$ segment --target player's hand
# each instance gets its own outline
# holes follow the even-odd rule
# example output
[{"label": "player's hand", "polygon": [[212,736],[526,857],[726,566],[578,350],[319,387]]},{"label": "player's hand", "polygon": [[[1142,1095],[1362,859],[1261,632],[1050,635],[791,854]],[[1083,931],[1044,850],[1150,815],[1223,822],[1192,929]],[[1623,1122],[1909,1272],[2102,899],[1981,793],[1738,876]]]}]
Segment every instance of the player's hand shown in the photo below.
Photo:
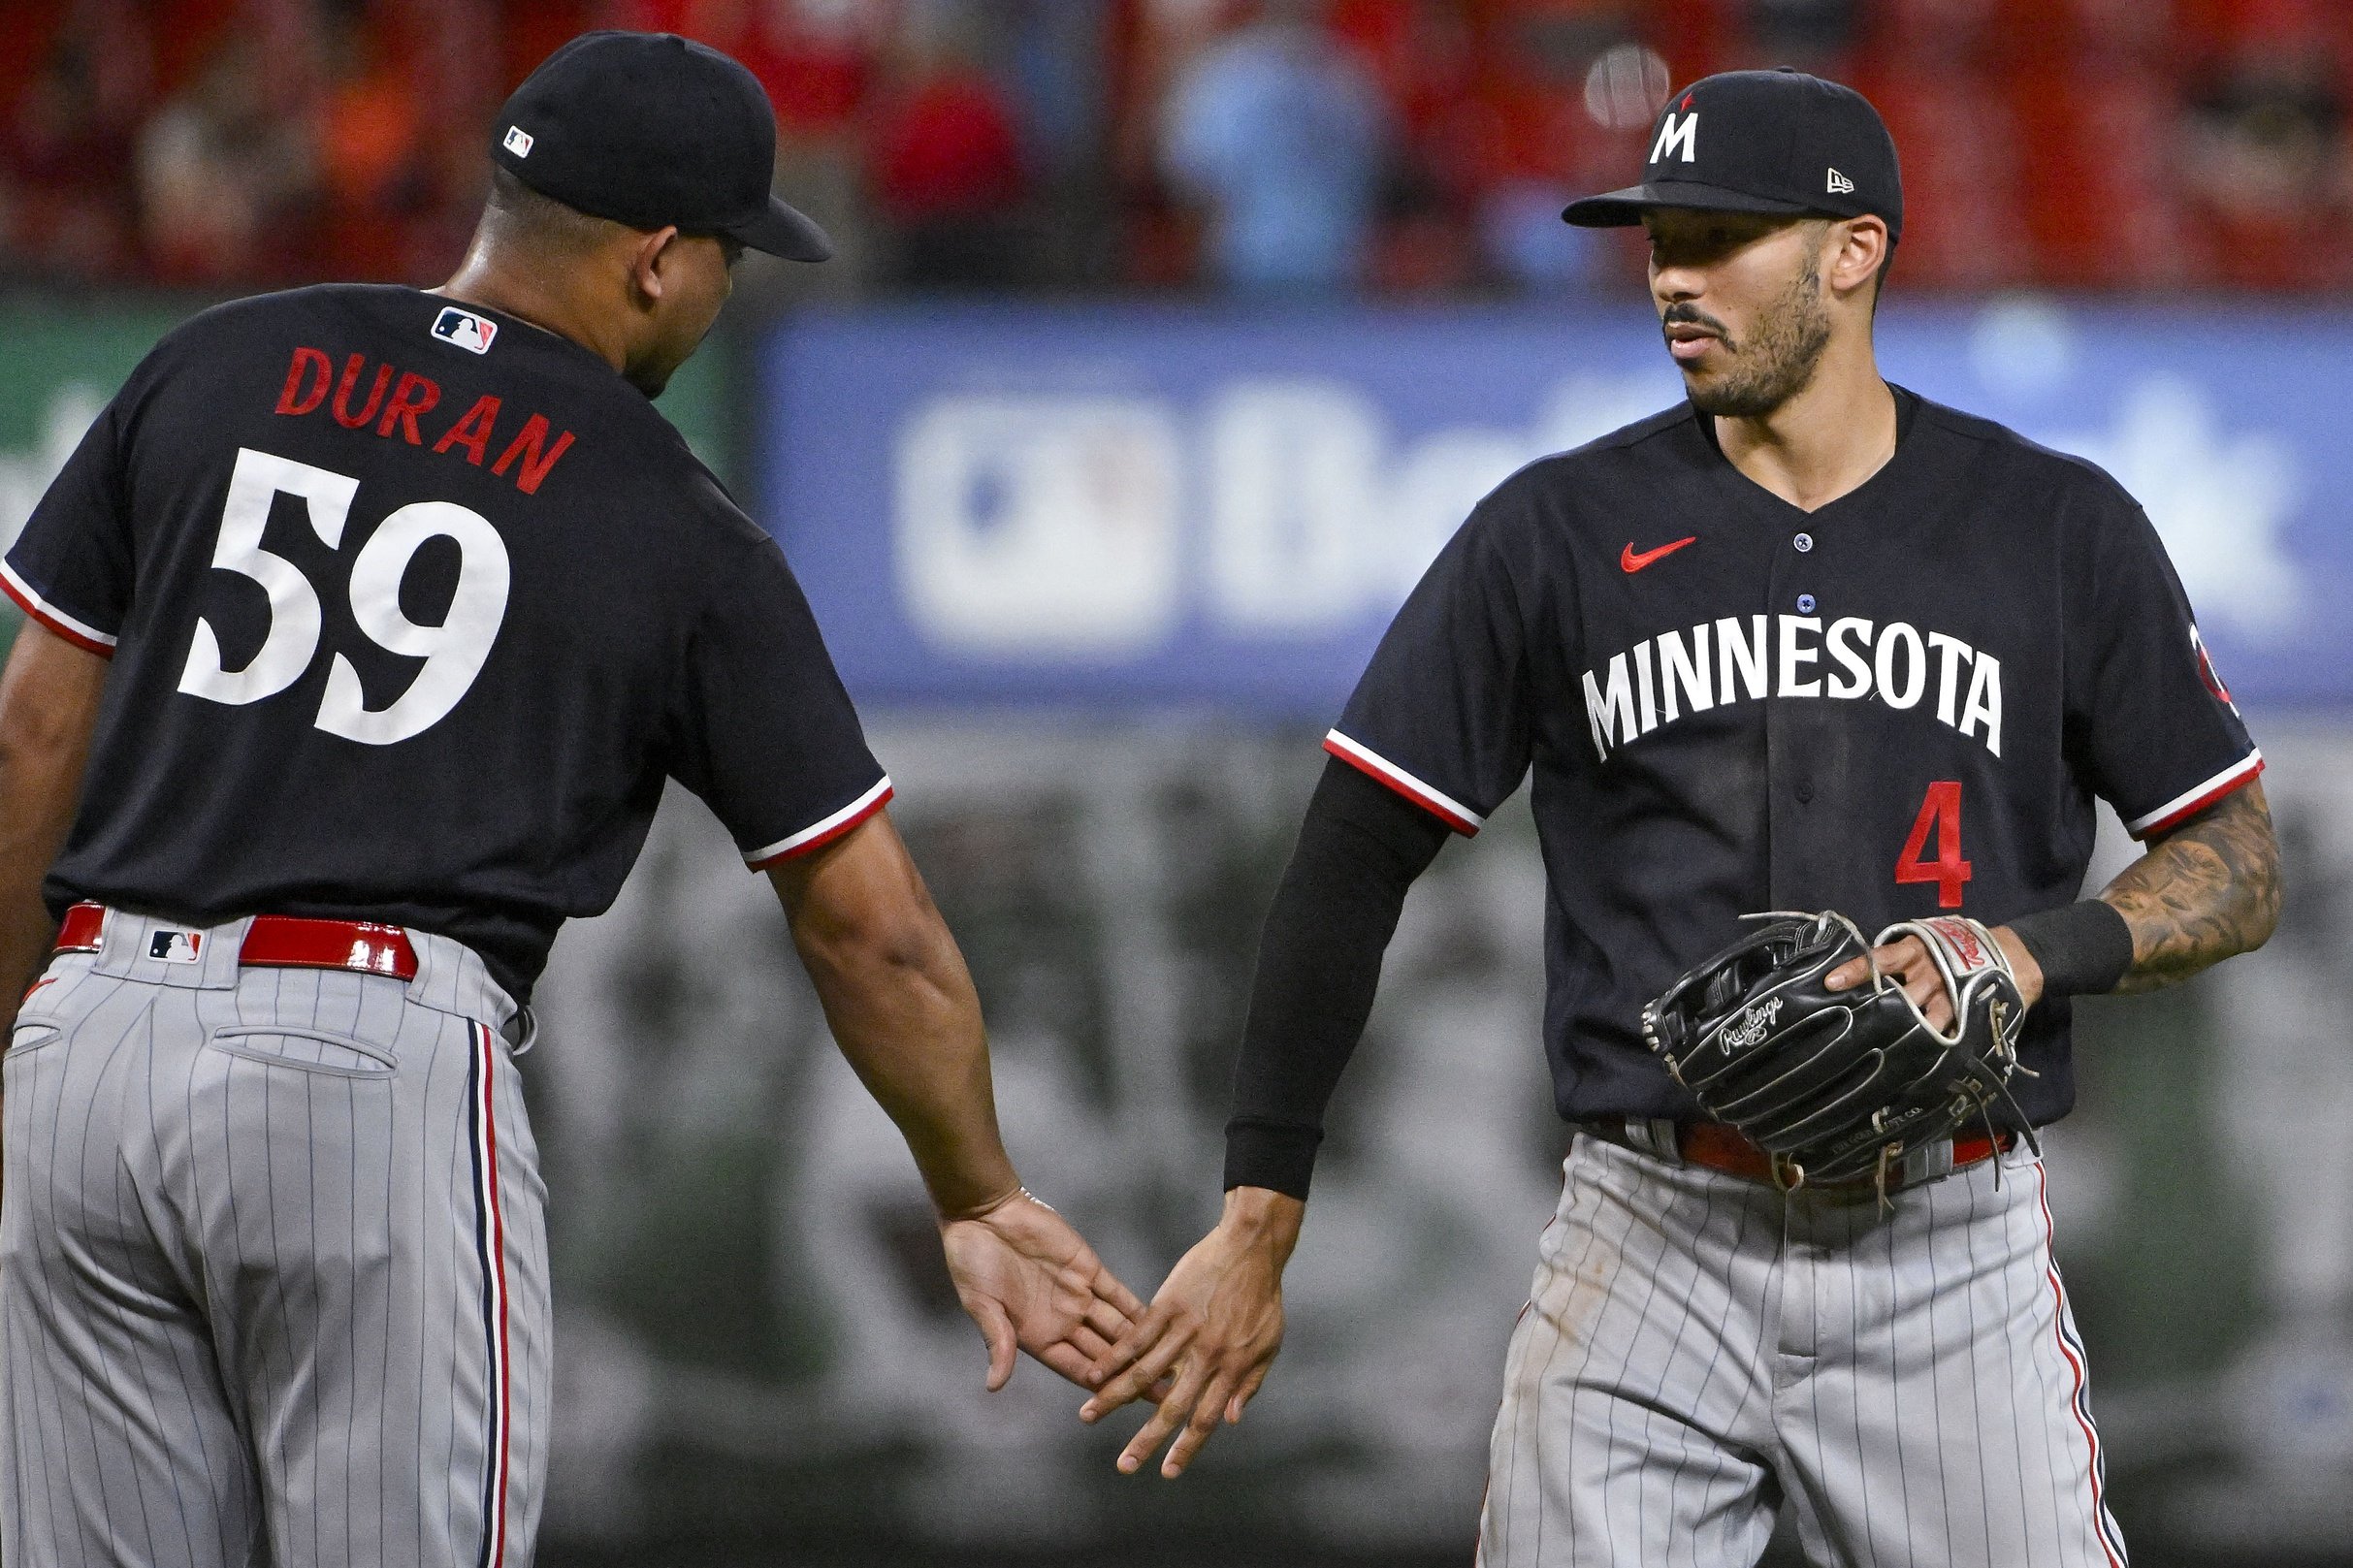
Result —
[{"label": "player's hand", "polygon": [[1144,1303],[1109,1270],[1081,1236],[1050,1207],[1023,1189],[983,1213],[941,1221],[942,1241],[949,1271],[963,1307],[981,1328],[989,1356],[985,1387],[992,1392],[1004,1387],[1015,1370],[1016,1347],[1080,1387],[1093,1388],[1086,1371],[1143,1313]]},{"label": "player's hand", "polygon": [[[1881,974],[1899,983],[1936,1030],[1950,1030],[1953,1016],[1948,992],[1925,946],[1917,937],[1907,936],[1894,943],[1875,948],[1871,956]],[[2023,1003],[2031,1008],[2043,992],[2043,975],[2040,967],[2008,926],[1994,928],[1991,934],[2011,962]],[[1858,958],[1830,973],[1825,986],[1833,991],[1853,988],[1867,982],[1870,968]]]},{"label": "player's hand", "polygon": [[1238,1188],[1229,1193],[1221,1224],[1176,1263],[1148,1310],[1093,1367],[1102,1384],[1080,1413],[1088,1424],[1140,1397],[1154,1398],[1158,1407],[1116,1460],[1121,1474],[1134,1474],[1164,1440],[1176,1435],[1160,1467],[1164,1478],[1177,1478],[1222,1421],[1234,1424],[1266,1378],[1283,1338],[1281,1276],[1305,1213],[1302,1200],[1263,1189]]}]

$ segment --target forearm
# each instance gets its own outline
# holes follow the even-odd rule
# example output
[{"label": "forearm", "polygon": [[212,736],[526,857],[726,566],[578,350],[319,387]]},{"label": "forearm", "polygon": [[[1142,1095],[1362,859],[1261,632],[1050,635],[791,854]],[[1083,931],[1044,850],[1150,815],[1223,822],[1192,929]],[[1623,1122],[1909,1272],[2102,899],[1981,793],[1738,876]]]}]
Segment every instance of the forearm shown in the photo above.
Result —
[{"label": "forearm", "polygon": [[44,786],[42,758],[0,733],[0,1017],[12,1018],[20,998],[47,962],[56,927],[41,896],[42,881],[65,835],[68,813],[44,808],[53,791]]},{"label": "forearm", "polygon": [[2146,991],[2182,980],[2228,957],[2261,946],[2276,926],[2280,901],[2278,853],[2262,784],[2248,784],[2155,844],[2109,884],[2099,897],[2123,916],[2133,935],[2133,960],[2116,989],[2120,993]]},{"label": "forearm", "polygon": [[1448,831],[1425,813],[1337,760],[1327,765],[1265,927],[1236,1076],[1225,1173],[1227,1187],[1264,1189],[1305,1199],[1322,1131],[1324,1110],[1370,1013],[1385,952],[1410,884],[1440,848]]},{"label": "forearm", "polygon": [[[12,1024],[21,998],[48,961],[56,927],[39,894],[48,861],[40,845],[21,842],[29,836],[13,824],[0,832],[0,1039]],[[6,761],[0,759],[0,802],[13,798]],[[53,857],[55,845],[47,846],[47,854]]]},{"label": "forearm", "polygon": [[839,1047],[869,1091],[901,1130],[932,1199],[945,1218],[966,1217],[1002,1201],[1019,1189],[996,1123],[984,1025],[970,974],[889,818],[879,814],[851,835],[810,857],[778,865],[769,873],[788,913],[792,935]]},{"label": "forearm", "polygon": [[22,628],[0,680],[0,1020],[11,1024],[24,991],[47,963],[55,926],[41,897],[41,885],[70,828],[107,667],[102,658],[66,644],[35,624]]},{"label": "forearm", "polygon": [[935,935],[912,931],[895,940],[802,945],[802,953],[838,1046],[868,1090],[900,1130],[935,1203],[944,1216],[956,1217],[983,1210],[1017,1191],[1019,1184],[1001,1139],[994,1108],[989,1059],[978,997],[959,955],[942,926]]}]

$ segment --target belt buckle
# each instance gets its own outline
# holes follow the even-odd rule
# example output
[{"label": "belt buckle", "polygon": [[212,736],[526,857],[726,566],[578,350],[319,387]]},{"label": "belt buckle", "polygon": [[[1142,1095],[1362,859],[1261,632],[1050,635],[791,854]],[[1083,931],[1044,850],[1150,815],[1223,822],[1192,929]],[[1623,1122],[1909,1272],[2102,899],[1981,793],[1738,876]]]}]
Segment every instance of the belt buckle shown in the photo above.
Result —
[{"label": "belt buckle", "polygon": [[1685,1164],[1678,1126],[1672,1118],[1650,1118],[1628,1115],[1623,1122],[1627,1143],[1632,1148],[1671,1166],[1680,1167]]}]

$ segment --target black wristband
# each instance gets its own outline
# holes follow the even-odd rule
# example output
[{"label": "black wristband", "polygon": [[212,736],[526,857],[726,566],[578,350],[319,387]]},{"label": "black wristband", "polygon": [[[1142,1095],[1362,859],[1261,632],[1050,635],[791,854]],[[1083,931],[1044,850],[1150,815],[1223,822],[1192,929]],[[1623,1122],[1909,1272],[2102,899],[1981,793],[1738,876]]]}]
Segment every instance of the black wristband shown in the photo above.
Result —
[{"label": "black wristband", "polygon": [[2135,953],[2131,928],[2119,912],[2100,899],[2091,899],[2029,914],[2008,924],[2043,972],[2045,998],[2100,994],[2113,990],[2130,968]]},{"label": "black wristband", "polygon": [[1282,1127],[1239,1121],[1228,1125],[1223,1188],[1228,1191],[1241,1186],[1264,1187],[1303,1200],[1307,1198],[1317,1149],[1323,1136],[1320,1129]]}]

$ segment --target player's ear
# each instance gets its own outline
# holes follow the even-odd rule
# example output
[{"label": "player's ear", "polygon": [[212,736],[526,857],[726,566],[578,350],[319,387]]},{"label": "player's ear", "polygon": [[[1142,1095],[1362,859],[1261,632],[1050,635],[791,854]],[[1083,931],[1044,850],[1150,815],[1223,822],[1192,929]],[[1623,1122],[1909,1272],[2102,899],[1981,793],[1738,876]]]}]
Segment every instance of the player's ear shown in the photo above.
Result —
[{"label": "player's ear", "polygon": [[1824,272],[1829,285],[1837,297],[1848,298],[1868,287],[1878,274],[1890,243],[1886,220],[1872,213],[1832,223],[1828,241],[1834,248]]},{"label": "player's ear", "polygon": [[675,265],[679,230],[674,226],[667,226],[641,235],[631,257],[631,284],[633,293],[643,304],[654,304],[663,299],[667,291],[669,269]]}]

